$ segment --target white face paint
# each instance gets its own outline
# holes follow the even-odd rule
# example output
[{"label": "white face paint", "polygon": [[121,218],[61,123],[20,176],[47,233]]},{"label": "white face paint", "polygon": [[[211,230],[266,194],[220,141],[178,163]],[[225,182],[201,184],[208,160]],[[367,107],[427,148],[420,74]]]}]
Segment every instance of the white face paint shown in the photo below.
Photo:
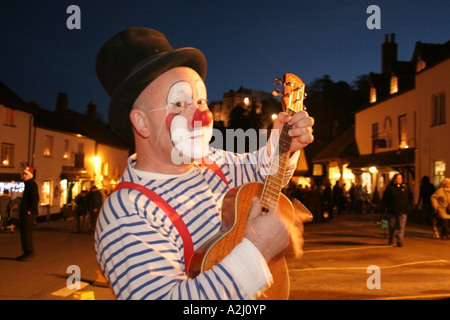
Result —
[{"label": "white face paint", "polygon": [[208,154],[209,147],[209,143],[212,137],[213,129],[212,131],[213,124],[212,120],[207,126],[197,126],[193,118],[195,111],[191,107],[197,108],[197,101],[203,101],[206,105],[206,87],[202,81],[196,81],[197,97],[193,107],[193,91],[189,82],[181,81],[174,84],[169,91],[167,99],[169,109],[169,113],[166,119],[166,123],[170,133],[171,140],[174,146],[172,153],[172,161],[176,164],[189,163],[194,159],[200,159]]}]

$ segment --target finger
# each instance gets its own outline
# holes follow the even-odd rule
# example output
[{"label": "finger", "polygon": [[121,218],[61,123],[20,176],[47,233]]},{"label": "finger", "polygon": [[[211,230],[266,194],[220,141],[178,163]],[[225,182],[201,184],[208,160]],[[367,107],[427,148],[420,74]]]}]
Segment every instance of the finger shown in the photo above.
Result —
[{"label": "finger", "polygon": [[262,209],[262,205],[259,198],[255,197],[253,197],[252,200],[252,207],[249,214],[249,218],[253,218],[259,216],[261,213]]}]

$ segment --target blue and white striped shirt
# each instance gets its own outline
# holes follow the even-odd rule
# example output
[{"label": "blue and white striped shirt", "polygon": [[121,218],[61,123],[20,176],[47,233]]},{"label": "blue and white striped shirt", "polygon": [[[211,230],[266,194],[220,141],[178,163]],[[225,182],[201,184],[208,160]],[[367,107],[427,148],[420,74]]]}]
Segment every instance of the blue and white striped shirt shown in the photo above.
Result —
[{"label": "blue and white striped shirt", "polygon": [[[111,194],[104,203],[97,221],[95,237],[96,254],[100,266],[118,299],[253,299],[272,282],[272,277],[263,256],[246,238],[226,257],[210,270],[203,272],[193,279],[189,279],[185,273],[183,242],[179,233],[163,210],[139,191],[132,189],[121,189]],[[256,152],[244,154],[236,154],[211,148],[209,158],[219,165],[228,182],[229,188],[214,171],[204,166],[196,165],[184,174],[173,176],[155,174],[134,169],[136,155],[131,156],[122,180],[141,184],[159,194],[181,216],[191,235],[195,250],[220,229],[221,220],[221,202],[229,189],[253,181],[263,181],[269,170],[270,162],[265,146]],[[286,184],[292,175],[298,158],[298,153],[290,161],[286,177]]]}]

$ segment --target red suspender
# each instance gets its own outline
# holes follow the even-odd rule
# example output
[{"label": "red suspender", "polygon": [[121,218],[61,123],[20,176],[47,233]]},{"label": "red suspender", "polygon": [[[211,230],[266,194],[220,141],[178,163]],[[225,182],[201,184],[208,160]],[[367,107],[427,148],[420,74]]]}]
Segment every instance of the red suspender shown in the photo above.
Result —
[{"label": "red suspender", "polygon": [[188,270],[190,261],[194,252],[192,239],[189,232],[187,227],[184,222],[175,210],[163,199],[157,194],[153,191],[147,188],[142,185],[131,182],[126,181],[122,181],[117,185],[116,190],[123,189],[134,189],[139,191],[146,195],[149,199],[153,201],[156,205],[164,211],[173,224],[180,234],[183,241],[184,246],[185,264],[186,274],[188,274]]},{"label": "red suspender", "polygon": [[[184,247],[185,263],[186,275],[188,272],[190,261],[194,253],[193,242],[191,236],[187,227],[184,222],[175,210],[165,200],[152,190],[149,189],[142,185],[135,183],[127,181],[121,181],[117,186],[115,190],[124,189],[134,189],[139,191],[145,195],[167,214],[167,216],[171,221],[179,233],[183,241]],[[204,159],[202,164],[214,171],[226,184],[229,188],[229,185],[222,171],[219,166],[215,163],[209,163],[206,161]]]},{"label": "red suspender", "polygon": [[223,172],[220,168],[216,162],[211,163],[211,160],[207,159],[208,160],[202,159],[202,164],[212,170],[217,175],[221,178],[223,182],[225,182],[228,187],[229,187],[228,181],[227,181]]}]

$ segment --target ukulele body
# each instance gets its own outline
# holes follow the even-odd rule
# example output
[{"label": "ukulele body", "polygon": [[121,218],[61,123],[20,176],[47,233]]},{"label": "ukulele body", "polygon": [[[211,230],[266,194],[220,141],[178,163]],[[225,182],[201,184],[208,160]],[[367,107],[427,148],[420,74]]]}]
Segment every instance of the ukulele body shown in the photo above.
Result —
[{"label": "ukulele body", "polygon": [[[264,184],[257,182],[250,182],[239,187],[232,189],[225,195],[222,208],[222,222],[220,230],[211,240],[194,253],[189,268],[189,276],[193,277],[202,272],[210,269],[216,265],[236,247],[243,240],[248,218],[252,205],[252,198],[261,196]],[[284,254],[280,253],[268,262],[268,265],[273,277],[273,284],[267,289],[256,299],[263,300],[281,300],[288,299],[290,288],[289,274]],[[278,203],[279,209],[283,216],[289,220],[294,220],[294,209],[291,202],[284,194],[280,194]]]}]

